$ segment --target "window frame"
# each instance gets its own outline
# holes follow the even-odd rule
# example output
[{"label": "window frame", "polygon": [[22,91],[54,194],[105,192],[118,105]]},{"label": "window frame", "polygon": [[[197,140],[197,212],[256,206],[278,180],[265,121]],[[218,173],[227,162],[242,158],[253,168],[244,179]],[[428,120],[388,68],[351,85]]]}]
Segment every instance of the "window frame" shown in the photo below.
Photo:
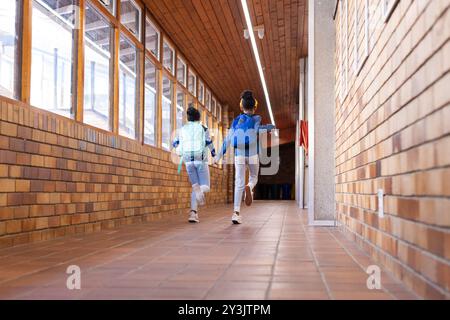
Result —
[{"label": "window frame", "polygon": [[[146,51],[147,52],[158,61],[160,61],[161,55],[161,42],[162,34],[160,30],[156,25],[151,18],[147,12],[145,15],[145,26],[144,28],[145,30],[143,38],[144,38],[143,43],[144,47]],[[147,46],[147,42],[146,38],[147,34],[147,23],[153,28],[158,35],[157,46],[158,50],[157,54],[153,53],[153,51],[149,50]]]},{"label": "window frame", "polygon": [[218,102],[217,103],[218,118],[218,122],[221,123],[222,123],[222,104]]},{"label": "window frame", "polygon": [[[159,132],[161,136],[161,143],[160,148],[166,151],[170,151],[172,134],[175,125],[176,119],[175,120],[176,112],[176,103],[177,105],[176,96],[176,81],[170,73],[163,66],[163,70],[161,73],[161,91],[160,95],[161,99],[160,115],[161,127],[159,128]],[[169,81],[171,85],[170,102],[170,108],[169,113],[170,117],[169,122],[170,126],[168,148],[164,147],[163,134],[163,112],[164,100],[170,99],[164,95],[164,77]]]},{"label": "window frame", "polygon": [[[142,133],[143,137],[142,140],[143,144],[152,146],[157,148],[158,144],[158,140],[160,135],[158,121],[159,123],[159,99],[162,94],[160,85],[161,71],[160,67],[152,58],[154,57],[152,53],[147,51],[144,58],[144,68],[143,75],[144,79],[143,106],[143,126]],[[146,117],[145,113],[146,109],[146,97],[145,93],[146,87],[146,65],[147,61],[153,65],[155,69],[156,75],[155,73],[156,81],[156,94],[155,92],[156,97],[154,115],[154,144],[146,142],[145,137],[145,125]]]},{"label": "window frame", "polygon": [[[119,83],[117,87],[118,93],[117,116],[118,114],[117,123],[118,121],[117,134],[120,136],[125,137],[136,140],[140,136],[139,132],[140,112],[139,108],[141,99],[140,96],[140,82],[144,80],[141,78],[142,71],[140,70],[141,66],[141,58],[142,52],[134,42],[129,36],[128,33],[120,31],[119,34],[119,42],[117,46],[119,56],[117,61],[119,73],[118,78]],[[134,47],[136,56],[136,69],[135,76],[136,74],[135,87],[135,100],[134,109],[135,113],[134,126],[134,137],[129,136],[120,134],[120,95],[121,91],[120,74],[120,63],[121,65],[120,56],[120,43],[122,37],[127,41]]]},{"label": "window frame", "polygon": [[13,66],[12,79],[12,90],[11,94],[7,96],[5,95],[3,96],[10,99],[19,100],[21,97],[21,50],[21,45],[23,36],[21,30],[21,22],[23,18],[22,11],[23,4],[22,1],[17,1],[16,3],[14,19],[14,47],[13,58],[14,60],[12,66]]},{"label": "window frame", "polygon": [[198,80],[198,87],[197,91],[198,93],[197,97],[199,104],[203,105],[204,107],[205,101],[205,95],[206,91],[205,90],[206,88],[204,83],[199,77]]},{"label": "window frame", "polygon": [[384,23],[387,23],[390,19],[393,13],[398,5],[400,1],[401,0],[381,0],[382,4],[382,14],[384,21]]},{"label": "window frame", "polygon": [[[187,88],[187,82],[188,66],[184,59],[181,55],[177,54],[176,61],[176,77],[178,84],[180,84],[182,87]],[[178,76],[178,74],[179,68],[178,70],[179,65],[180,61],[183,66],[184,64],[184,69],[183,82],[181,82]]]},{"label": "window frame", "polygon": [[[110,10],[106,4],[105,5],[104,0],[98,0],[98,3],[104,8],[112,15],[116,17],[117,15],[117,0],[111,0],[112,5],[112,9]],[[89,1],[89,3],[91,3],[95,1],[95,0],[93,1]]]},{"label": "window frame", "polygon": [[[168,72],[172,77],[175,76],[176,76],[176,53],[175,48],[167,38],[168,37],[163,37],[163,39],[162,44],[163,42],[162,49],[162,58],[161,60],[163,68],[168,71]],[[171,50],[172,54],[172,69],[169,68],[165,66],[165,61],[164,63],[165,55],[164,48],[165,44]]]},{"label": "window frame", "polygon": [[[195,98],[197,98],[197,90],[198,84],[197,86],[198,78],[197,74],[192,68],[188,68],[188,72],[187,81],[188,82],[187,87],[190,94]],[[190,81],[190,75],[192,74],[194,78],[194,85],[193,92],[189,89]]]},{"label": "window frame", "polygon": [[[105,14],[99,8],[94,5],[92,1],[86,1],[84,11],[88,5],[100,18],[104,20],[105,23],[109,25],[110,31],[110,46],[109,73],[108,77],[109,83],[109,104],[108,125],[108,129],[103,130],[112,131],[113,107],[114,98],[113,93],[114,82],[111,76],[113,72],[115,63],[114,58],[114,49],[115,45],[114,32],[115,26]],[[87,48],[83,48],[83,63],[84,67],[83,90],[83,117],[82,121],[84,124],[93,125],[86,123],[85,116],[85,93],[86,83],[85,79],[86,75],[86,49]],[[86,31],[87,30],[83,29],[83,33],[84,47],[88,41],[86,38]],[[86,19],[85,15],[83,19]],[[96,128],[102,129],[96,126]]]},{"label": "window frame", "polygon": [[[75,17],[73,23],[67,21],[64,17],[42,0],[38,1],[32,1],[30,4],[30,27],[33,28],[33,21],[32,17],[36,6],[41,6],[43,9],[52,13],[51,20],[60,25],[65,25],[72,28],[71,37],[71,59],[72,63],[70,68],[71,72],[69,89],[70,87],[70,104],[68,113],[59,113],[51,109],[47,109],[46,106],[42,106],[39,104],[32,103],[33,67],[33,43],[34,37],[31,36],[28,44],[30,45],[29,51],[30,57],[29,74],[30,72],[29,84],[28,103],[38,108],[39,109],[71,119],[76,119],[76,114],[77,106],[74,97],[77,93],[72,92],[72,89],[77,82],[76,74],[80,66],[77,57],[76,47],[77,45],[77,37],[75,36],[77,29]],[[20,50],[23,50],[24,43],[22,43]],[[25,17],[21,17],[22,21]],[[75,4],[74,0],[71,1]],[[23,70],[22,75],[23,77]]]},{"label": "window frame", "polygon": [[[354,6],[355,7],[354,14],[354,69],[356,76],[360,76],[359,75],[367,61],[370,51],[370,23],[369,0],[358,0],[360,1],[355,1]],[[364,37],[363,41],[364,49],[364,53],[362,54],[360,60],[359,39],[359,35],[361,31],[360,17],[358,16],[359,10],[358,4],[362,3],[364,6],[364,14],[363,18],[364,26]]]},{"label": "window frame", "polygon": [[[205,102],[204,104],[207,110],[211,113],[211,109],[212,95],[211,90],[205,86]],[[209,100],[208,98],[209,96]]]},{"label": "window frame", "polygon": [[[348,68],[349,64],[348,59],[348,0],[341,0],[340,3],[340,61],[340,95],[340,102],[343,103],[348,95],[349,88],[348,83]],[[344,12],[344,6],[345,8],[345,15]],[[344,22],[344,16],[345,18],[345,25]]]},{"label": "window frame", "polygon": [[[133,35],[134,38],[140,42],[142,41],[142,34],[143,36],[142,28],[142,24],[144,12],[144,9],[141,4],[134,0],[126,0],[138,10],[139,14],[137,25],[138,30],[136,35],[130,28],[126,27],[126,25],[122,23],[122,11],[120,7],[119,13],[120,12],[119,16],[118,21],[123,29],[127,30],[130,35]],[[121,6],[123,0],[116,0],[119,1],[119,5]]]},{"label": "window frame", "polygon": [[[188,93],[187,93],[185,88],[180,85],[182,84],[178,83],[176,84],[175,101],[175,130],[176,130],[180,129],[177,124],[177,114],[180,106],[182,108],[182,126],[186,121],[186,115],[185,113],[187,109]],[[181,106],[179,105],[178,101],[179,93],[183,94],[183,102]]]},{"label": "window frame", "polygon": [[217,100],[215,96],[213,95],[211,95],[211,111],[213,115],[214,118],[217,119]]}]

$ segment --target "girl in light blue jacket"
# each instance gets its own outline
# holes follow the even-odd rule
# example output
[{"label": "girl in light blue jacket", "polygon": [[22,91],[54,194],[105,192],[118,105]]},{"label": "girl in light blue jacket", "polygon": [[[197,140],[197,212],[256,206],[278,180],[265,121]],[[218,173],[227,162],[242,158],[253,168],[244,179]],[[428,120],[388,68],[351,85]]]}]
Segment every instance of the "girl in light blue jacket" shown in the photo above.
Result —
[{"label": "girl in light blue jacket", "polygon": [[210,191],[210,179],[207,148],[214,158],[216,155],[214,147],[208,128],[200,124],[200,112],[190,103],[187,113],[187,118],[188,122],[177,132],[177,136],[173,142],[173,147],[177,148],[177,152],[185,164],[190,181],[192,185],[191,204],[191,210],[189,216],[189,223],[199,223],[198,210],[198,205],[205,205],[205,198],[204,194]]}]

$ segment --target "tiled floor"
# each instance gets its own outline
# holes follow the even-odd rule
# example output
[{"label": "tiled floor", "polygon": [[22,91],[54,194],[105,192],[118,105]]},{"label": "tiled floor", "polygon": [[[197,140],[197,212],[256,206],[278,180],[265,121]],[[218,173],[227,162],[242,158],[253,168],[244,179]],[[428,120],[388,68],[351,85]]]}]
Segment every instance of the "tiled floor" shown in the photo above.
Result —
[{"label": "tiled floor", "polygon": [[[200,225],[187,224],[185,216],[173,217],[164,221],[128,226],[93,234],[76,236],[0,250],[0,299],[415,299],[413,295],[386,273],[382,271],[382,290],[368,290],[366,284],[367,276],[364,269],[373,263],[368,257],[334,228],[308,227],[305,223],[305,214],[298,210],[294,202],[256,202],[252,207],[243,209],[244,225],[232,225],[230,221],[230,207],[216,207],[202,210]],[[81,267],[81,290],[68,290],[66,286],[67,277],[66,270],[71,264]]]}]

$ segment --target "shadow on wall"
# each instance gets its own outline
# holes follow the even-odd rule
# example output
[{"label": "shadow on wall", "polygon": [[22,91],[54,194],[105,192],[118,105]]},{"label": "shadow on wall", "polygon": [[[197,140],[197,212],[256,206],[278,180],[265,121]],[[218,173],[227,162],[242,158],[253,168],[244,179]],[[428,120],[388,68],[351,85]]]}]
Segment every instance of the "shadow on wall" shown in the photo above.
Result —
[{"label": "shadow on wall", "polygon": [[[254,196],[255,200],[295,200],[295,142],[279,146],[279,150],[280,162],[279,169],[276,175],[268,176],[260,175],[258,183],[254,191],[255,192]],[[265,167],[263,164],[261,167]]]}]

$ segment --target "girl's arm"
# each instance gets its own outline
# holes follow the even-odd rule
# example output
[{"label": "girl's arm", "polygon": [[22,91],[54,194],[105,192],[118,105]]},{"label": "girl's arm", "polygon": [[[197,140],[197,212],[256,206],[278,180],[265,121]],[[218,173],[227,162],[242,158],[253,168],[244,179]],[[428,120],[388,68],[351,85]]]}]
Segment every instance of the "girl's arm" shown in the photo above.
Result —
[{"label": "girl's arm", "polygon": [[256,122],[255,126],[255,130],[258,132],[262,130],[267,130],[269,132],[274,129],[275,129],[275,126],[271,124],[263,125],[261,125],[261,116],[257,115],[254,117],[256,118],[255,121]]},{"label": "girl's arm", "polygon": [[211,153],[211,156],[214,157],[216,156],[216,151],[212,140],[210,136],[210,133],[208,128],[204,127],[205,131],[205,143],[206,145],[209,149]]}]

